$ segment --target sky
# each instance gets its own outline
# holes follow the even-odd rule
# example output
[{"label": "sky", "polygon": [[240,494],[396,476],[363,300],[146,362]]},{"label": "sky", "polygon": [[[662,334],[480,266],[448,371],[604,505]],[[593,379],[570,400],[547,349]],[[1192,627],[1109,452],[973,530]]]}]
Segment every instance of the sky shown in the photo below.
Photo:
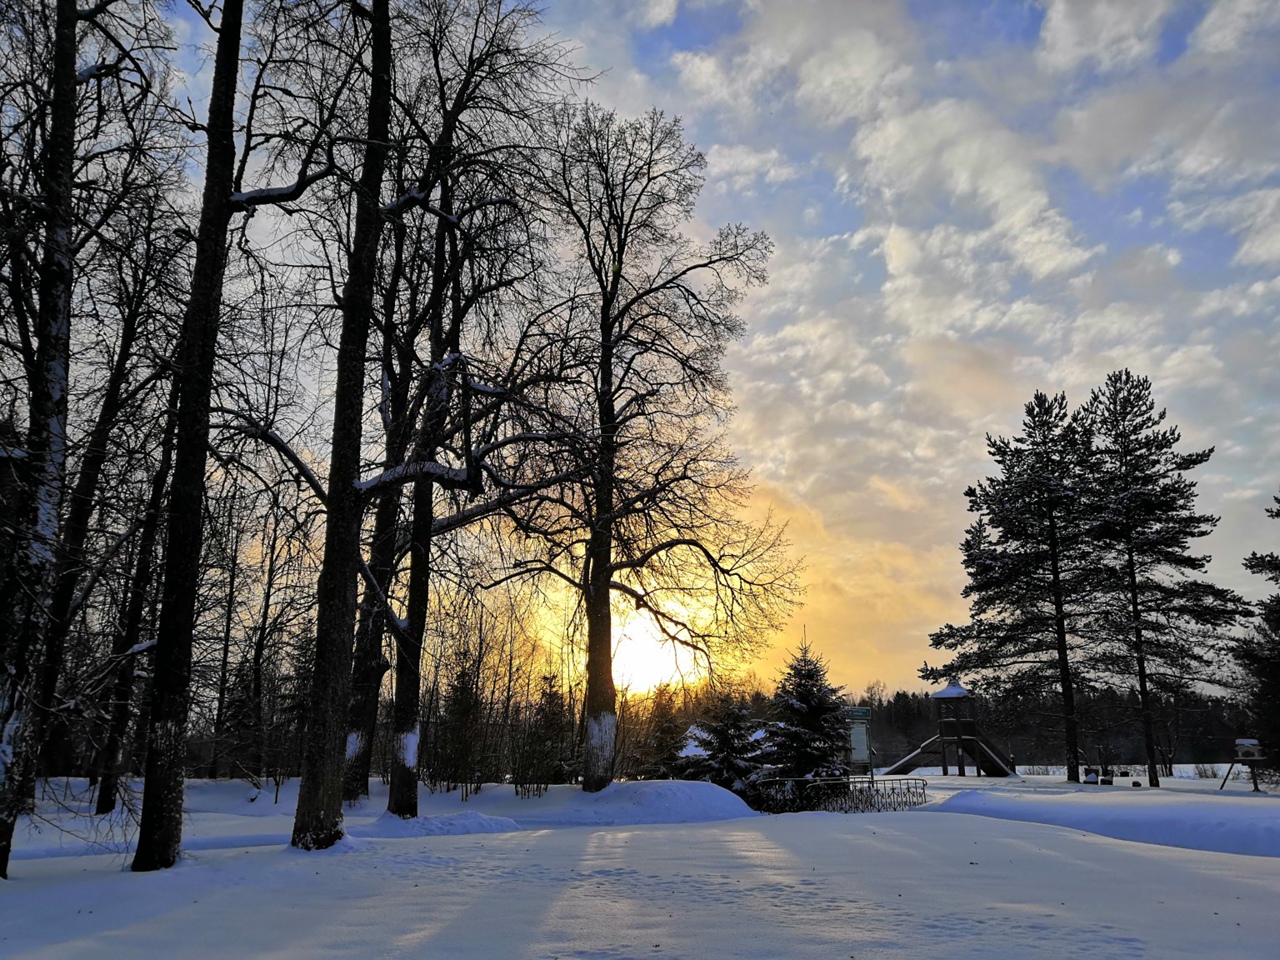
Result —
[{"label": "sky", "polygon": [[1280,322],[1280,0],[647,0],[549,0],[544,23],[578,47],[578,61],[601,74],[587,95],[630,116],[654,106],[679,117],[707,158],[706,181],[693,231],[733,220],[768,231],[776,245],[769,284],[742,305],[749,332],[728,358],[738,411],[731,434],[740,459],[754,470],[758,502],[789,522],[794,549],[807,560],[807,603],[756,670],[766,679],[803,636],[829,660],[832,678],[856,693],[877,678],[892,688],[925,689],[915,672],[929,654],[928,633],[966,616],[958,543],[969,519],[962,490],[991,473],[985,434],[1015,436],[1033,391],[1063,392],[1075,406],[1112,371],[1126,367],[1151,379],[1157,403],[1183,431],[1183,449],[1217,448],[1210,462],[1196,471],[1202,508],[1223,518],[1201,551],[1215,555],[1210,576],[1256,600],[1268,591],[1239,567],[1250,550],[1275,550],[1280,528],[1263,515],[1280,485]]}]

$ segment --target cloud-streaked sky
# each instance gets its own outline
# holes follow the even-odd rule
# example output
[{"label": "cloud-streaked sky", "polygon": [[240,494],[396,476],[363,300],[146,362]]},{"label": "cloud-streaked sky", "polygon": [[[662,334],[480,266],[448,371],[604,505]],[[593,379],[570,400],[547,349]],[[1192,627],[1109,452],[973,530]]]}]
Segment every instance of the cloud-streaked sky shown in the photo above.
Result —
[{"label": "cloud-streaked sky", "polygon": [[1065,391],[1074,405],[1121,366],[1148,376],[1189,450],[1214,445],[1218,452],[1198,473],[1201,506],[1223,518],[1207,545],[1215,578],[1255,599],[1266,591],[1238,566],[1249,550],[1276,549],[1280,525],[1264,517],[1280,479],[1280,0],[549,0],[546,23],[580,48],[578,60],[603,74],[589,94],[629,115],[653,105],[680,116],[709,161],[699,215],[709,224],[738,220],[768,231],[777,244],[770,285],[745,303],[749,334],[729,359],[739,411],[733,431],[740,457],[753,468],[761,498],[791,522],[792,539],[809,564],[807,604],[760,672],[767,674],[801,632],[831,661],[833,678],[857,691],[874,678],[916,690],[929,631],[966,615],[957,545],[967,522],[962,489],[990,472],[983,435],[1017,433],[1023,404],[1035,390]]}]

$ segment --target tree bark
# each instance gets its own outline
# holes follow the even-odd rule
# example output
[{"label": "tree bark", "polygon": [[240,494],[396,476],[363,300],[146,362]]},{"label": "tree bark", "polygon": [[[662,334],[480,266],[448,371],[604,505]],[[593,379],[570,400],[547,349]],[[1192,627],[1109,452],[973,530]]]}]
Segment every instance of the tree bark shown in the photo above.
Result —
[{"label": "tree bark", "polygon": [[434,483],[421,479],[413,485],[413,517],[410,552],[410,574],[407,627],[397,641],[395,669],[395,696],[393,710],[391,773],[388,812],[406,819],[418,816],[417,747],[420,709],[421,663],[429,600]]},{"label": "tree bark", "polygon": [[[17,818],[27,809],[41,735],[49,712],[38,708],[39,689],[30,689],[33,660],[42,653],[35,648],[47,631],[56,576],[56,558],[61,502],[65,486],[73,256],[73,178],[76,124],[76,73],[78,12],[75,0],[56,0],[47,138],[41,181],[45,211],[45,236],[39,280],[38,341],[26,452],[30,466],[29,490],[22,516],[25,535],[0,587],[0,722],[0,879],[6,878]],[[61,666],[44,650],[44,663],[55,671]]]},{"label": "tree bark", "polygon": [[203,530],[203,508],[212,387],[227,253],[226,246],[235,164],[234,115],[244,0],[225,0],[219,27],[207,127],[206,169],[192,280],[176,361],[179,389],[173,478],[170,491],[163,596],[157,640],[142,815],[132,871],[146,871],[171,867],[176,862],[181,841],[187,729],[193,636]]},{"label": "tree bark", "polygon": [[600,306],[597,405],[600,448],[596,468],[592,525],[587,546],[584,575],[584,605],[587,622],[587,659],[585,705],[586,726],[583,761],[583,788],[587,793],[602,790],[613,780],[617,726],[616,690],[612,671],[612,629],[611,596],[614,498],[618,426],[614,395],[613,358],[614,335],[612,309],[620,270],[614,270],[610,287]]},{"label": "tree bark", "polygon": [[1155,734],[1154,713],[1151,704],[1143,632],[1141,626],[1139,597],[1134,552],[1131,544],[1126,553],[1129,595],[1134,635],[1134,654],[1136,662],[1142,731],[1147,763],[1149,787],[1160,787],[1158,759]]},{"label": "tree bark", "polygon": [[[345,763],[343,795],[345,802],[354,802],[367,795],[376,729],[381,683],[390,667],[383,650],[387,614],[381,598],[366,594],[359,611],[352,676],[352,691],[348,714],[350,749]],[[388,595],[395,574],[400,497],[400,487],[383,493],[376,507],[369,568],[384,597]],[[389,470],[403,461],[408,442],[393,435],[388,438],[388,453],[383,466]],[[404,404],[392,404],[402,417]]]},{"label": "tree bark", "polygon": [[1070,662],[1059,554],[1060,545],[1055,518],[1051,516],[1049,522],[1049,543],[1056,642],[1060,689],[1062,698],[1067,779],[1071,782],[1080,782],[1079,757],[1079,737],[1075,703],[1073,675]]},{"label": "tree bark", "polygon": [[342,298],[342,322],[336,375],[324,559],[317,588],[317,635],[306,731],[304,735],[301,782],[291,844],[304,849],[324,849],[342,838],[342,793],[358,572],[361,559],[361,524],[365,500],[358,489],[363,417],[365,357],[373,310],[377,254],[383,224],[379,200],[386,162],[391,105],[391,36],[389,0],[372,0],[368,7],[371,26],[371,79],[366,143],[356,199],[355,226]]}]

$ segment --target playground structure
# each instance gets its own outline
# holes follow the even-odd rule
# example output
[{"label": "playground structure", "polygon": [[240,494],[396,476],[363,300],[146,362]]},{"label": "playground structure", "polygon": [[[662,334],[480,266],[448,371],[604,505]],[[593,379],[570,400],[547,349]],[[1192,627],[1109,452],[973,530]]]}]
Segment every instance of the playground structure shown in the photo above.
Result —
[{"label": "playground structure", "polygon": [[982,733],[975,720],[967,716],[967,702],[971,694],[954,679],[947,687],[931,694],[930,698],[938,704],[939,720],[938,734],[926,741],[913,752],[883,771],[882,776],[902,776],[922,766],[940,766],[944,776],[949,775],[952,757],[958,776],[967,776],[967,766],[972,768],[975,775],[998,777],[1017,776],[1013,761]]}]

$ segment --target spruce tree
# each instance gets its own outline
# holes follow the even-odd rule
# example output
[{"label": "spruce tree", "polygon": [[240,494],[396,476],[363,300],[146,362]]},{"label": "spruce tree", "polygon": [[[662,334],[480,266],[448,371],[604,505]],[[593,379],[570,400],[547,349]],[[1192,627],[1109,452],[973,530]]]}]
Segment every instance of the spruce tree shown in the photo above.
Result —
[{"label": "spruce tree", "polygon": [[792,654],[779,680],[771,702],[775,719],[767,729],[765,753],[780,777],[803,778],[845,776],[850,771],[846,760],[850,742],[850,709],[842,688],[829,683],[827,664],[821,656],[813,652],[807,643],[802,643],[797,652]]},{"label": "spruce tree", "polygon": [[1190,553],[1191,543],[1211,533],[1218,518],[1195,512],[1196,486],[1184,473],[1206,462],[1214,451],[1177,452],[1180,435],[1176,426],[1165,427],[1166,410],[1156,410],[1149,380],[1125,369],[1110,374],[1103,386],[1094,390],[1083,411],[1093,437],[1092,479],[1087,500],[1095,539],[1100,546],[1098,570],[1104,591],[1097,607],[1100,630],[1112,644],[1106,659],[1114,675],[1136,681],[1150,786],[1159,786],[1154,707],[1155,693],[1180,689],[1195,681],[1212,680],[1219,646],[1214,640],[1245,611],[1240,597],[1195,575],[1203,572],[1210,557]]},{"label": "spruce tree", "polygon": [[1087,426],[1069,412],[1065,395],[1037,392],[1024,409],[1023,435],[1011,439],[988,437],[988,450],[1001,472],[966,490],[970,511],[978,515],[961,545],[963,563],[969,579],[963,594],[971,602],[970,623],[959,627],[948,624],[931,636],[931,646],[953,654],[944,665],[922,667],[921,677],[936,683],[956,676],[972,677],[975,686],[996,698],[1057,690],[1063,723],[1064,759],[1070,781],[1078,781],[1079,736],[1074,693],[1088,664],[1087,618],[1097,585],[1087,519],[1081,506],[1090,471],[1091,443]]},{"label": "spruce tree", "polygon": [[726,691],[716,698],[705,715],[689,730],[689,739],[698,751],[684,760],[682,773],[685,779],[704,780],[739,793],[745,792],[760,770],[760,763],[757,757],[760,747],[755,735],[761,730],[761,723],[752,712],[749,702]]},{"label": "spruce tree", "polygon": [[673,779],[678,777],[682,761],[681,753],[686,744],[689,723],[677,710],[675,692],[670,685],[663,683],[653,690],[650,699],[648,716],[640,749],[643,758],[638,772],[640,777],[646,779]]}]

